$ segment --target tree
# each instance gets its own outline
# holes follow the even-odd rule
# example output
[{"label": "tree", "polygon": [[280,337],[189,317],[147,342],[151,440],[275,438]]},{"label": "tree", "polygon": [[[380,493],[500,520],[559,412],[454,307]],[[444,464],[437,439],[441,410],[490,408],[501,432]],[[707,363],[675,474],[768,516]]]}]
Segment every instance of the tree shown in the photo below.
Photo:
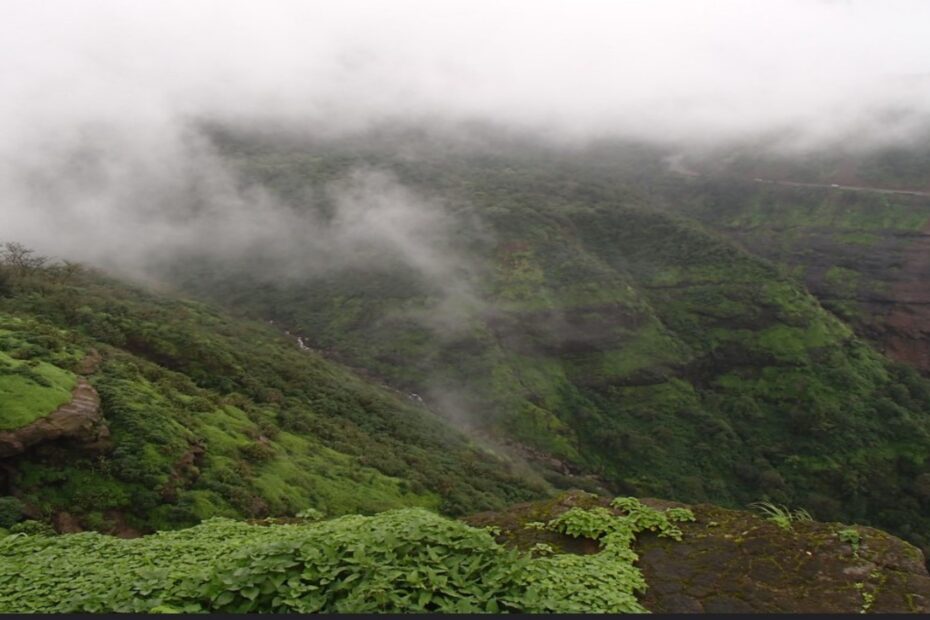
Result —
[{"label": "tree", "polygon": [[11,276],[8,270],[0,264],[0,298],[11,296],[13,293],[13,288]]},{"label": "tree", "polygon": [[45,265],[48,260],[47,257],[35,255],[34,251],[16,242],[6,242],[0,252],[0,262],[5,265],[9,266],[17,275],[24,275],[41,268]]},{"label": "tree", "polygon": [[51,275],[60,283],[66,284],[72,281],[77,276],[83,272],[83,266],[78,263],[64,260],[50,267]]}]

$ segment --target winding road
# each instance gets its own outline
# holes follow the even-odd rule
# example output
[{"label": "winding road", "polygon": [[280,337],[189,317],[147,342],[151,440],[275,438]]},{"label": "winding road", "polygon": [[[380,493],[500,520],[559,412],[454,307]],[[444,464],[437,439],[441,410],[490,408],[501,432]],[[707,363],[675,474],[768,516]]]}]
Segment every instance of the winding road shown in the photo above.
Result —
[{"label": "winding road", "polygon": [[[881,188],[875,187],[837,184],[804,182],[767,179],[756,177],[750,180],[757,183],[795,187],[818,188],[865,192],[884,194],[892,194],[930,197],[930,191]],[[689,168],[683,163],[683,155],[670,156],[665,160],[671,172],[690,177],[701,177],[702,173]]]}]

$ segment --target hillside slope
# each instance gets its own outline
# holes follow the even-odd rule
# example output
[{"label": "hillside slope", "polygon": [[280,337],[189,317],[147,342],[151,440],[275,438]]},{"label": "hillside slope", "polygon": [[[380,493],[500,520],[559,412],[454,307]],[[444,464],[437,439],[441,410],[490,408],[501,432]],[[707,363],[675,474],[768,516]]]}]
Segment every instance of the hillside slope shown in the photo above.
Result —
[{"label": "hillside slope", "polygon": [[930,275],[930,198],[899,195],[892,196],[830,189],[791,188],[740,182],[727,177],[684,180],[669,189],[669,209],[696,218],[762,256],[789,266],[794,274],[832,311],[850,324],[892,358],[908,364],[926,375],[930,374],[930,289],[925,285]]},{"label": "hillside slope", "polygon": [[[628,164],[620,176],[611,173],[620,155],[559,156],[535,151],[394,156],[388,151],[352,149],[336,152],[258,142],[234,147],[231,156],[246,177],[260,180],[283,197],[303,195],[359,165],[378,166],[427,195],[442,195],[456,223],[448,251],[462,264],[461,282],[472,297],[457,306],[452,328],[438,330],[420,317],[442,315],[442,289],[389,256],[374,267],[289,277],[286,283],[272,283],[243,264],[212,265],[207,261],[171,275],[180,285],[256,316],[275,320],[330,356],[366,370],[396,386],[423,395],[428,406],[456,422],[511,441],[519,449],[557,459],[564,472],[593,472],[617,491],[739,506],[764,498],[807,508],[817,516],[885,526],[921,545],[929,544],[930,384],[911,369],[891,362],[810,294],[788,269],[756,256],[696,220],[668,214],[666,183],[647,163]],[[650,178],[662,181],[648,192],[642,184]]]},{"label": "hillside slope", "polygon": [[310,506],[331,515],[421,505],[456,514],[548,493],[548,486],[527,471],[478,447],[402,395],[373,384],[305,349],[269,325],[232,319],[204,305],[147,292],[86,271],[63,278],[54,269],[39,269],[9,279],[0,303],[0,450],[0,491],[17,498],[15,515],[4,508],[4,527],[25,516],[53,521],[60,530],[97,529],[126,535],[192,524],[212,516],[253,517],[293,514]]}]

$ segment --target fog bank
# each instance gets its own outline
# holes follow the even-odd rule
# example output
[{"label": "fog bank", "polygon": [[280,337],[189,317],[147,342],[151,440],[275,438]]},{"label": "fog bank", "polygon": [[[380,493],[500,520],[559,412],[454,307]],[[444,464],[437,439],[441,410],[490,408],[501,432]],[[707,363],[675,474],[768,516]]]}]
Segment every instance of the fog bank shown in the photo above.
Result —
[{"label": "fog bank", "polygon": [[[478,120],[538,133],[543,138],[574,141],[603,136],[702,144],[766,135],[807,147],[854,136],[860,144],[907,140],[927,119],[930,106],[929,2],[898,0],[876,2],[606,1],[374,1],[306,2],[286,1],[6,0],[0,32],[0,239],[16,239],[58,256],[143,267],[152,251],[172,253],[211,241],[222,251],[256,245],[314,248],[313,259],[349,260],[340,250],[362,242],[388,244],[419,270],[435,257],[420,245],[423,239],[443,239],[443,214],[395,188],[393,201],[370,200],[354,228],[304,218],[257,187],[240,184],[196,130],[199,120],[253,126],[269,121],[329,136],[387,123],[450,123]],[[350,206],[370,182],[357,177],[355,187],[342,188]],[[417,235],[383,224],[399,217]]]}]

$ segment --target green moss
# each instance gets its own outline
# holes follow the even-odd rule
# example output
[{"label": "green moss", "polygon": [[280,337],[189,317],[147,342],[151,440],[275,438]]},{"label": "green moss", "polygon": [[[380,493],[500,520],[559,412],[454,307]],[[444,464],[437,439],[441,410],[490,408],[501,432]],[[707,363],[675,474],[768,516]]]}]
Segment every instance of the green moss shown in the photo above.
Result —
[{"label": "green moss", "polygon": [[824,274],[824,281],[836,294],[844,296],[851,296],[856,294],[860,285],[861,273],[857,271],[837,266],[833,266]]},{"label": "green moss", "polygon": [[0,409],[0,430],[11,430],[27,425],[39,418],[51,413],[60,406],[70,401],[72,390],[76,384],[76,378],[73,373],[43,361],[17,360],[0,351],[0,401],[3,405]]},{"label": "green moss", "polygon": [[622,378],[640,370],[680,364],[688,361],[691,351],[657,322],[653,322],[636,330],[631,338],[622,342],[618,347],[599,356],[597,360],[599,368],[595,369],[589,367],[584,370],[607,382],[614,378]]}]

